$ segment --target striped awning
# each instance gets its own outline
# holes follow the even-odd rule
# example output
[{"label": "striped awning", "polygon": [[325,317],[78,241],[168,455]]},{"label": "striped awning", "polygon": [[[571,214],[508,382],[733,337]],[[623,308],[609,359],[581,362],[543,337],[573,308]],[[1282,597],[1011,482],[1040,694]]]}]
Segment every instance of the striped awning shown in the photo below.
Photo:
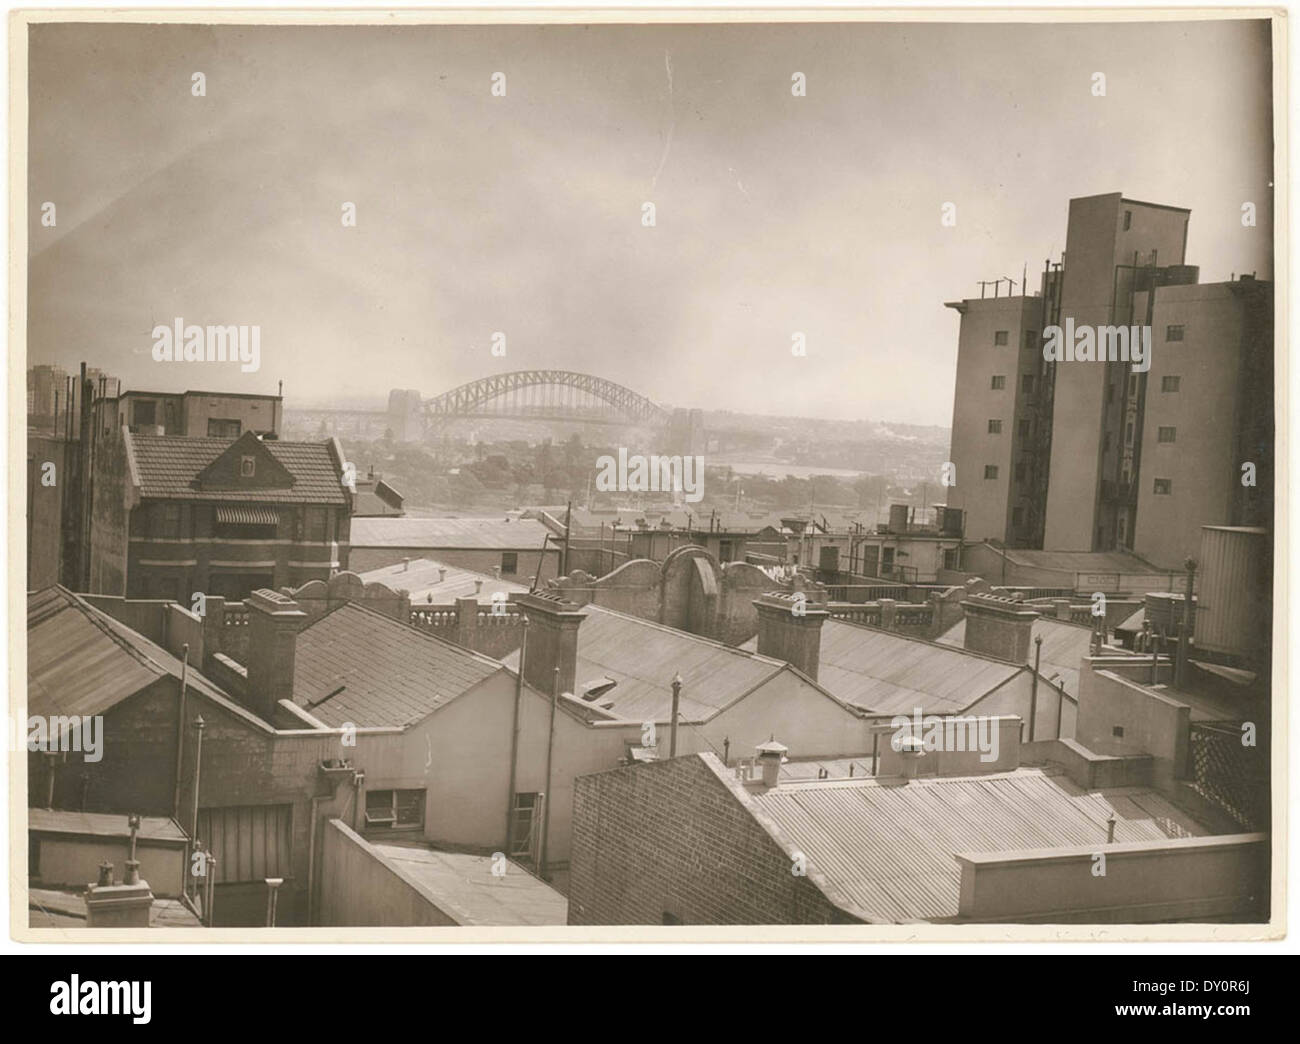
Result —
[{"label": "striped awning", "polygon": [[249,507],[218,506],[216,510],[216,521],[220,524],[227,524],[273,526],[278,525],[279,519],[278,512],[273,508]]}]

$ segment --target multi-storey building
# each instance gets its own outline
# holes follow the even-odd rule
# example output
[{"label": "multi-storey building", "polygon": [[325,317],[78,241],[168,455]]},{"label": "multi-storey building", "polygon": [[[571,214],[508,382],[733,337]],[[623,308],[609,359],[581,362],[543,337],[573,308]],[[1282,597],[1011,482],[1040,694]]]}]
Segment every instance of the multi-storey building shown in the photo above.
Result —
[{"label": "multi-storey building", "polygon": [[[1048,262],[1038,295],[949,302],[961,315],[951,458],[956,474],[948,503],[965,511],[967,538],[1000,540],[1010,546],[1075,551],[1134,550],[1172,568],[1197,551],[1202,524],[1260,524],[1269,521],[1272,454],[1272,288],[1251,278],[1219,284],[1198,284],[1199,269],[1184,263],[1189,210],[1128,199],[1114,193],[1070,200],[1065,254],[1059,263]],[[1095,331],[1095,359],[1044,360],[1042,347],[1050,327]],[[1150,369],[1135,369],[1133,357],[1103,358],[1116,330],[1150,329]],[[1242,464],[1255,463],[1255,486],[1242,486]],[[1183,479],[1154,471],[1181,463]]]},{"label": "multi-storey building", "polygon": [[101,430],[126,426],[136,433],[234,439],[247,432],[278,437],[283,419],[283,401],[281,396],[192,390],[181,393],[168,393],[133,390],[103,397],[97,405],[97,417]]},{"label": "multi-storey building", "polygon": [[89,590],[98,593],[188,601],[195,592],[240,599],[256,588],[278,588],[327,577],[347,564],[350,527],[350,492],[344,485],[347,469],[339,442],[301,443],[262,439],[250,431],[234,440],[139,434],[124,428],[117,438],[104,441],[97,453],[90,549]]}]

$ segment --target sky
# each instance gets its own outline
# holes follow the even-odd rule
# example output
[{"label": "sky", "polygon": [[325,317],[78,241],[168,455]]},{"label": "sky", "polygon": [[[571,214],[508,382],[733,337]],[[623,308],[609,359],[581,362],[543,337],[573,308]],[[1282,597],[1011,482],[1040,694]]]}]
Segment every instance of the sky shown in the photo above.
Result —
[{"label": "sky", "polygon": [[[68,24],[30,29],[29,362],[99,365],[133,389],[274,392],[282,379],[287,404],[383,401],[394,386],[434,395],[496,371],[547,368],[579,370],[616,381],[667,406],[940,425],[951,423],[958,317],[943,302],[979,296],[979,280],[1037,274],[1063,250],[1069,197],[1110,193],[1192,209],[1187,255],[1207,283],[1246,271],[1272,277],[1271,54],[1266,22],[1206,21],[1100,25],[888,24],[481,27],[216,27]],[[154,361],[152,329],[180,318],[187,323],[261,326],[261,368]],[[1257,204],[1257,227],[1241,226],[1241,205]],[[55,203],[56,226],[42,225],[41,203]],[[804,73],[807,96],[793,96],[792,73]],[[505,357],[490,354],[496,331],[506,334]],[[943,204],[956,204],[956,226],[941,224]],[[493,72],[505,73],[505,97],[492,95]],[[206,96],[192,95],[193,72],[204,73]],[[1093,95],[1094,72],[1106,74],[1106,96]],[[347,202],[356,204],[355,228],[340,220]],[[791,353],[794,333],[804,334],[806,356]],[[655,204],[655,226],[642,225],[645,202]]]}]

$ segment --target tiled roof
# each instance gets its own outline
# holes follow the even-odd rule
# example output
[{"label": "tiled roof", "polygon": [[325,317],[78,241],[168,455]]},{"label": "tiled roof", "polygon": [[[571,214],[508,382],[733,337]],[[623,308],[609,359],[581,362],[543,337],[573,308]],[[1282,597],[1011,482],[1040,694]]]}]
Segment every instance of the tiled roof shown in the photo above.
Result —
[{"label": "tiled roof", "polygon": [[350,543],[354,548],[383,547],[423,549],[463,549],[542,550],[544,540],[551,533],[544,524],[534,519],[507,520],[495,516],[487,518],[356,518],[352,519]]},{"label": "tiled roof", "polygon": [[[744,800],[766,828],[774,824],[787,844],[805,854],[810,871],[815,871],[869,921],[895,923],[951,919],[957,916],[960,894],[960,866],[954,857],[958,853],[1065,847],[1106,843],[1108,816],[1116,816],[1115,843],[1207,835],[1209,831],[1153,790],[1139,787],[1084,791],[1062,775],[1039,769],[1021,769],[1007,774],[913,780],[903,785],[895,781],[821,781],[785,783],[769,790],[745,792]],[[717,762],[715,772],[727,773]]]},{"label": "tiled roof", "polygon": [[236,502],[305,503],[345,505],[347,501],[341,482],[342,476],[332,457],[328,443],[309,443],[263,440],[261,444],[296,480],[292,487],[277,489],[262,488],[207,490],[197,488],[196,477],[233,444],[227,439],[172,436],[158,436],[127,433],[143,497]]},{"label": "tiled roof", "polygon": [[821,627],[819,683],[840,700],[870,712],[882,714],[911,714],[918,706],[926,713],[942,714],[962,711],[1022,670],[1021,666],[914,638],[828,618]]},{"label": "tiled roof", "polygon": [[[1077,698],[1079,673],[1081,659],[1089,654],[1092,632],[1089,627],[1041,616],[1032,626],[1030,652],[1031,661],[1035,655],[1032,638],[1042,637],[1040,676],[1054,686],[1063,680],[1066,693]],[[939,643],[964,648],[966,622],[964,618],[935,640]]]},{"label": "tiled roof", "polygon": [[350,601],[316,621],[297,635],[293,700],[306,712],[333,729],[351,723],[359,727],[402,727],[418,721],[502,669],[499,663],[370,610]]},{"label": "tiled roof", "polygon": [[[677,672],[683,680],[679,706],[680,720],[703,722],[785,668],[781,662],[592,604],[586,607],[588,616],[579,629],[575,688],[580,692],[604,678],[618,683],[591,703],[622,719],[664,721],[671,716],[671,681]],[[518,650],[505,659],[507,666],[518,667]]]},{"label": "tiled roof", "polygon": [[[180,677],[181,663],[166,650],[57,585],[28,595],[28,714],[40,716],[101,714],[164,676]],[[251,717],[191,666],[186,680],[189,688],[217,701],[243,715]]]},{"label": "tiled roof", "polygon": [[[525,593],[530,589],[525,585],[424,558],[418,558],[404,564],[400,563],[375,569],[359,574],[364,583],[380,583],[393,590],[408,591],[413,607],[429,603],[445,605],[461,597],[476,597],[480,602],[489,603],[494,592]],[[481,590],[476,592],[475,582],[481,583]],[[445,570],[445,581],[441,576]]]}]

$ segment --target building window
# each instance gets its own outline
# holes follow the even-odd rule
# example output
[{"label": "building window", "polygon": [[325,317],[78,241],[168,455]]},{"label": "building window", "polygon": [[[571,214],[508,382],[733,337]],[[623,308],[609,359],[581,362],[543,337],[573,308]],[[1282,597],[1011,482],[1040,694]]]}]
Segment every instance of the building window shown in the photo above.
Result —
[{"label": "building window", "polygon": [[1038,332],[1032,329],[1024,330],[1024,346],[1025,350],[1032,351],[1036,350],[1038,346]]},{"label": "building window", "polygon": [[1131,374],[1129,378],[1128,389],[1128,397],[1131,399],[1136,398],[1138,390],[1138,376],[1135,374]]},{"label": "building window", "polygon": [[1029,438],[1031,434],[1031,420],[1027,418],[1019,421],[1018,428],[1019,437],[1023,439]]},{"label": "building window", "polygon": [[1108,383],[1106,389],[1106,402],[1109,403],[1113,401],[1114,395],[1114,383]]},{"label": "building window", "polygon": [[541,806],[540,795],[536,793],[516,793],[512,811],[511,838],[509,855],[513,858],[531,858],[534,851]]},{"label": "building window", "polygon": [[1021,483],[1025,482],[1027,473],[1027,467],[1024,461],[1017,463],[1015,467],[1015,478],[1017,483]]},{"label": "building window", "polygon": [[1180,342],[1184,340],[1184,326],[1181,324],[1171,324],[1166,326],[1166,334],[1165,338],[1166,342]]},{"label": "building window", "polygon": [[995,331],[994,346],[1006,346],[1009,342],[1009,331],[1004,330]]},{"label": "building window", "polygon": [[998,466],[994,465],[985,465],[984,470],[984,478],[987,480],[995,480],[998,476]]},{"label": "building window", "polygon": [[1023,506],[1017,506],[1013,508],[1012,517],[1013,526],[1018,528],[1023,525],[1024,510]]},{"label": "building window", "polygon": [[1002,421],[999,419],[988,419],[988,434],[1001,434],[1002,428]]},{"label": "building window", "polygon": [[1176,440],[1176,428],[1173,426],[1158,426],[1158,443],[1174,443]]},{"label": "building window", "polygon": [[1032,394],[1034,387],[1034,376],[1030,374],[1022,375],[1022,384],[1021,389],[1024,394]]},{"label": "building window", "polygon": [[241,477],[253,477],[255,474],[255,458],[250,455],[241,456],[240,465],[240,473]]},{"label": "building window", "polygon": [[1132,421],[1126,424],[1125,437],[1125,446],[1132,446],[1134,431]]},{"label": "building window", "polygon": [[304,509],[304,541],[311,543],[324,543],[328,537],[328,509],[324,507],[309,506]]},{"label": "building window", "polygon": [[1005,376],[998,375],[991,378],[991,390],[1000,390],[1005,388]]},{"label": "building window", "polygon": [[132,407],[132,423],[137,426],[152,426],[156,424],[156,401],[135,401]]},{"label": "building window", "polygon": [[1162,393],[1175,393],[1180,391],[1180,376],[1164,376],[1161,380],[1161,389]]},{"label": "building window", "polygon": [[180,537],[181,521],[181,505],[174,503],[167,503],[156,506],[155,514],[155,531],[150,535],[161,538],[176,538]]},{"label": "building window", "polygon": [[518,570],[518,557],[517,552],[502,552],[501,565],[501,571],[503,575],[516,575]]},{"label": "building window", "polygon": [[719,563],[728,563],[732,561],[733,549],[733,542],[729,540],[721,540],[719,544],[718,559]]},{"label": "building window", "polygon": [[1172,480],[1165,478],[1154,478],[1153,494],[1158,495],[1170,495],[1172,491]]},{"label": "building window", "polygon": [[241,433],[241,422],[236,419],[225,419],[209,418],[207,422],[207,433],[208,437],[226,438],[233,439],[238,437]]},{"label": "building window", "polygon": [[1132,211],[1130,210],[1125,210],[1123,220],[1123,230],[1127,231],[1131,229]]},{"label": "building window", "polygon": [[1124,728],[1118,725],[1112,726],[1112,734],[1113,738],[1124,738]]},{"label": "building window", "polygon": [[366,792],[365,822],[367,827],[389,829],[418,828],[423,826],[426,790],[379,790]]}]

